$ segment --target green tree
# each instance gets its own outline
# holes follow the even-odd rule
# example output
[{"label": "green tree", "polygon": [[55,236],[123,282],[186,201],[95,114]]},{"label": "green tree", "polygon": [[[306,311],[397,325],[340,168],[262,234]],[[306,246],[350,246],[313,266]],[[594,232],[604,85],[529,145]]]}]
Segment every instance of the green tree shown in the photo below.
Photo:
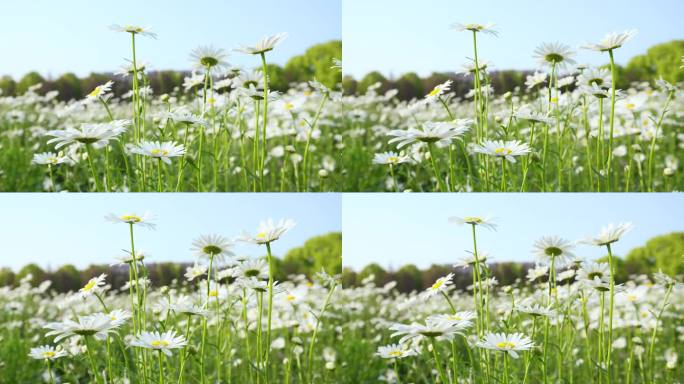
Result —
[{"label": "green tree", "polygon": [[50,279],[52,282],[52,288],[59,292],[77,291],[82,285],[80,273],[73,265],[68,264],[61,267],[50,275]]},{"label": "green tree", "polygon": [[310,277],[323,268],[328,274],[337,274],[341,273],[342,259],[342,234],[338,232],[334,232],[308,239],[301,247],[297,247],[289,250],[283,259],[283,267],[286,275],[298,273],[303,273]]},{"label": "green tree", "polygon": [[31,281],[30,281],[32,285],[36,285],[45,280],[46,274],[44,270],[35,263],[32,263],[25,266],[21,269],[17,275],[17,280],[21,280],[30,274],[32,277]]},{"label": "green tree", "polygon": [[649,48],[644,55],[636,56],[629,61],[627,66],[625,75],[629,80],[636,81],[652,81],[660,77],[674,84],[679,82],[684,81],[684,71],[680,70],[682,56],[684,56],[684,40],[675,40],[669,42],[655,45]]},{"label": "green tree", "polygon": [[66,73],[59,77],[50,87],[51,88],[59,91],[59,95],[60,99],[66,101],[74,99],[75,100],[81,99],[84,96],[80,80],[75,74],[71,73]]},{"label": "green tree", "polygon": [[14,285],[16,280],[16,275],[10,268],[4,267],[0,269],[0,287],[5,286],[10,286]]},{"label": "green tree", "polygon": [[398,92],[397,97],[402,100],[410,100],[414,98],[421,98],[425,94],[423,86],[422,81],[418,75],[414,72],[410,72],[403,75],[395,81],[395,87]]},{"label": "green tree", "polygon": [[18,83],[15,91],[19,94],[23,94],[32,86],[43,82],[44,84],[45,80],[38,72],[32,71],[23,76]]},{"label": "green tree", "polygon": [[293,57],[286,63],[284,70],[288,83],[293,82],[301,82],[316,79],[329,88],[335,88],[341,81],[341,74],[339,70],[332,67],[334,58],[340,59],[342,56],[342,43],[339,39],[315,45],[309,48],[301,55]]},{"label": "green tree", "polygon": [[1,78],[0,79],[0,90],[2,90],[2,94],[6,96],[8,96],[15,95],[17,86],[16,81],[10,76],[6,75]]},{"label": "green tree", "polygon": [[389,84],[387,79],[379,72],[375,71],[369,73],[360,80],[357,87],[357,94],[365,94],[369,87],[377,83],[381,83],[380,92],[389,88],[388,86]]},{"label": "green tree", "polygon": [[422,290],[423,286],[422,273],[414,264],[408,264],[403,266],[396,272],[394,274],[395,281],[397,282],[397,289],[401,292],[409,292]]},{"label": "green tree", "polygon": [[681,259],[684,255],[684,232],[676,232],[649,239],[644,246],[635,248],[630,251],[625,258],[628,269],[634,273],[652,273],[661,270],[665,273],[673,276],[677,274],[684,273],[684,264]]},{"label": "green tree", "polygon": [[371,276],[374,276],[374,280],[375,285],[379,286],[383,285],[390,280],[390,276],[379,264],[375,263],[371,263],[362,269],[358,274],[357,279],[357,283],[359,283],[363,280]]}]

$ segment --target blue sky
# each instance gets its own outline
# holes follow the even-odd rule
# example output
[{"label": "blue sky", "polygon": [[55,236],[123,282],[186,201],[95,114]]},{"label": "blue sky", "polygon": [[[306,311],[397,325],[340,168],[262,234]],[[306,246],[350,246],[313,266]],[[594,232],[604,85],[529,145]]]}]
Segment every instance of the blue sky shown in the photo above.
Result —
[{"label": "blue sky", "polygon": [[[450,216],[492,215],[499,226],[496,232],[482,229],[478,231],[478,249],[492,253],[495,261],[532,261],[531,249],[535,240],[544,235],[558,235],[570,240],[577,240],[600,232],[601,227],[612,222],[631,221],[636,227],[613,247],[614,253],[623,255],[634,247],[642,245],[651,237],[675,231],[684,231],[684,194],[566,194],[558,193],[536,194],[486,194],[482,193],[460,194],[345,194],[343,201],[343,266],[359,270],[373,261],[386,268],[398,268],[410,262],[424,268],[434,263],[449,264],[472,248],[471,232],[468,227],[447,223]],[[591,259],[605,256],[600,248],[579,244],[576,255]]]},{"label": "blue sky", "polygon": [[[210,0],[199,2],[176,0],[147,0],[143,1],[123,0],[112,2],[81,0],[58,1],[50,0],[33,0],[29,1],[0,1],[0,29],[3,37],[0,41],[0,51],[3,57],[0,74],[9,74],[17,78],[32,70],[55,76],[70,71],[82,76],[94,71],[114,71],[124,62],[124,58],[130,58],[130,39],[127,35],[109,30],[111,24],[151,26],[153,31],[158,34],[157,40],[146,38],[137,39],[137,58],[150,63],[154,69],[189,69],[189,52],[200,45],[211,45],[230,50],[241,44],[252,45],[265,36],[287,31],[290,36],[267,57],[271,63],[283,64],[291,57],[302,53],[312,45],[341,37],[341,0],[290,0],[286,2],[278,0],[245,1],[231,0]],[[260,65],[258,58],[235,52],[228,58],[231,64],[249,67]]]},{"label": "blue sky", "polygon": [[[141,213],[149,211],[156,216],[157,230],[136,228],[136,248],[150,253],[149,262],[191,262],[194,258],[190,251],[192,240],[202,234],[218,234],[231,238],[240,235],[243,230],[254,233],[260,221],[270,217],[274,219],[290,218],[298,222],[297,226],[272,245],[274,254],[281,256],[290,248],[302,245],[310,237],[341,229],[340,194],[243,194],[235,193],[213,194],[95,194],[7,194],[0,194],[0,205],[6,218],[0,228],[0,266],[8,266],[16,270],[33,261],[43,267],[56,267],[69,263],[82,267],[93,264],[114,262],[113,257],[121,255],[121,249],[129,249],[127,225],[107,222],[103,217],[109,213],[123,214],[132,212]],[[235,250],[238,255],[262,256],[264,248],[240,242]]]},{"label": "blue sky", "polygon": [[[680,0],[654,0],[648,1],[626,0],[589,0],[559,1],[519,0],[515,1],[487,0],[470,1],[460,0],[343,0],[344,72],[359,78],[373,70],[380,70],[383,74],[397,76],[412,70],[423,76],[435,71],[453,71],[472,57],[472,34],[451,30],[450,25],[456,22],[496,23],[500,34],[498,38],[484,35],[478,38],[478,57],[493,61],[497,69],[532,69],[537,65],[531,55],[539,43],[559,41],[575,47],[587,42],[598,42],[606,33],[634,28],[639,29],[640,34],[616,53],[617,62],[624,64],[633,56],[644,53],[652,45],[684,37],[682,22],[684,3]],[[580,63],[602,64],[608,61],[607,56],[581,49],[576,57]]]}]

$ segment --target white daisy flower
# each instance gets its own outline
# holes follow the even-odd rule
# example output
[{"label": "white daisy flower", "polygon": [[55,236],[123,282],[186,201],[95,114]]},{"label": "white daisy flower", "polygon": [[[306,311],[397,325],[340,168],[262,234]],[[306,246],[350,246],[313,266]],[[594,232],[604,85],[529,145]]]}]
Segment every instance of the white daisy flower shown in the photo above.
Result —
[{"label": "white daisy flower", "polygon": [[410,157],[402,155],[400,155],[395,152],[389,151],[390,152],[378,153],[374,155],[373,164],[390,165],[395,166],[404,163],[408,163],[412,161]]},{"label": "white daisy flower", "polygon": [[543,43],[534,50],[534,58],[536,58],[539,64],[545,66],[554,66],[558,68],[564,68],[568,65],[571,65],[576,63],[572,58],[575,54],[568,45],[556,42],[557,43]]},{"label": "white daisy flower", "polygon": [[155,350],[162,352],[168,356],[172,356],[172,349],[178,349],[183,347],[188,343],[183,335],[176,335],[175,331],[170,330],[163,333],[156,332],[150,332],[144,331],[129,343],[132,346]]},{"label": "white daisy flower", "polygon": [[213,234],[211,235],[202,235],[193,241],[191,250],[196,256],[208,259],[213,257],[222,262],[225,256],[234,256],[234,254],[231,250],[234,246],[234,242],[220,235]]},{"label": "white daisy flower", "polygon": [[417,355],[417,353],[411,348],[401,344],[391,344],[384,346],[379,346],[377,350],[376,355],[382,358],[389,359],[399,359],[411,356]]},{"label": "white daisy flower", "polygon": [[102,291],[105,284],[105,280],[107,275],[104,273],[96,277],[90,279],[86,285],[82,287],[79,291],[81,297],[84,298],[94,294],[98,294]]},{"label": "white daisy flower", "polygon": [[244,231],[240,240],[256,244],[268,244],[278,239],[296,225],[296,222],[290,219],[282,219],[276,223],[270,217],[268,220],[260,222],[256,234],[253,236]]},{"label": "white daisy flower", "polygon": [[120,26],[120,25],[115,24],[110,26],[110,29],[119,32],[123,32],[130,33],[133,35],[139,35],[151,37],[156,39],[156,34],[150,31],[150,27],[144,27],[129,25]]},{"label": "white daisy flower", "polygon": [[531,150],[527,144],[516,140],[505,141],[499,140],[487,140],[481,145],[474,146],[474,151],[496,157],[501,157],[512,163],[516,163],[515,157],[518,156],[524,155],[530,152]]},{"label": "white daisy flower", "polygon": [[573,242],[564,239],[558,236],[545,236],[535,241],[533,248],[533,253],[539,261],[549,265],[553,258],[556,268],[568,265],[575,257],[573,251],[575,246]]},{"label": "white daisy flower", "polygon": [[133,153],[158,159],[167,164],[171,164],[170,158],[185,155],[185,147],[181,144],[176,144],[175,142],[143,141],[129,151]]},{"label": "white daisy flower", "polygon": [[446,276],[442,277],[438,279],[429,287],[425,290],[421,296],[422,298],[426,299],[435,295],[439,293],[446,292],[453,283],[452,278],[453,280],[454,274],[450,273]]},{"label": "white daisy flower", "polygon": [[628,222],[624,222],[616,225],[612,223],[607,226],[603,227],[598,235],[593,237],[589,237],[581,242],[591,245],[600,246],[605,246],[613,243],[619,241],[621,237],[632,229],[633,229],[633,225]]},{"label": "white daisy flower", "polygon": [[521,333],[508,334],[502,333],[489,333],[485,336],[483,340],[479,341],[476,345],[481,348],[500,351],[507,353],[513,358],[518,358],[518,353],[516,352],[529,350],[534,347],[534,345],[530,338]]},{"label": "white daisy flower", "polygon": [[619,48],[627,42],[631,40],[639,32],[635,29],[627,30],[621,33],[614,32],[607,35],[597,44],[588,43],[582,46],[582,48],[602,52],[610,51]]},{"label": "white daisy flower", "polygon": [[498,31],[494,30],[495,24],[493,23],[484,24],[472,23],[454,23],[451,28],[461,31],[471,31],[475,33],[480,32],[488,34],[495,36],[498,36]]},{"label": "white daisy flower", "polygon": [[449,218],[448,221],[458,225],[462,225],[466,224],[480,226],[487,228],[491,230],[496,230],[497,224],[493,220],[492,216],[469,216],[459,217],[455,216]]},{"label": "white daisy flower", "polygon": [[46,165],[52,166],[63,163],[68,161],[68,157],[58,155],[53,152],[43,152],[34,154],[32,161],[33,164]]},{"label": "white daisy flower", "polygon": [[105,219],[113,223],[125,223],[131,225],[137,225],[151,229],[155,229],[156,225],[152,221],[154,217],[150,212],[146,212],[141,215],[134,213],[128,213],[121,215],[116,215],[112,213],[105,216]]},{"label": "white daisy flower", "polygon": [[60,348],[56,348],[52,346],[48,345],[43,345],[35,348],[31,348],[30,353],[27,355],[30,357],[37,360],[54,360],[61,357],[68,355],[68,353]]},{"label": "white daisy flower", "polygon": [[253,46],[241,46],[235,49],[236,51],[248,54],[262,54],[269,51],[273,50],[275,46],[287,37],[287,33],[283,32],[275,35],[264,38]]}]

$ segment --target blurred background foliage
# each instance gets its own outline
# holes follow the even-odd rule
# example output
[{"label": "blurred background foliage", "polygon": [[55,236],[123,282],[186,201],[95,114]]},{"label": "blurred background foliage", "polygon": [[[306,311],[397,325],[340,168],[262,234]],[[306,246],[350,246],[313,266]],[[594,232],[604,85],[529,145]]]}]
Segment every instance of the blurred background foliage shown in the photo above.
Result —
[{"label": "blurred background foliage", "polygon": [[[302,246],[290,249],[284,256],[275,258],[276,280],[285,281],[289,276],[302,274],[311,279],[315,273],[322,269],[331,274],[342,273],[343,286],[349,287],[362,285],[364,280],[368,279],[381,286],[395,281],[400,292],[420,291],[433,284],[435,280],[449,273],[454,273],[454,284],[457,289],[464,289],[473,283],[470,269],[454,268],[449,265],[434,265],[422,270],[411,264],[405,265],[397,269],[386,270],[377,263],[371,263],[358,272],[342,266],[342,233],[334,232],[310,238]],[[616,280],[623,283],[633,275],[650,274],[661,270],[671,276],[684,275],[684,232],[674,232],[649,239],[644,245],[631,250],[624,255],[617,255]],[[55,270],[45,270],[35,264],[28,264],[16,273],[8,268],[0,268],[0,286],[18,284],[21,279],[31,273],[34,286],[46,280],[52,281],[52,288],[59,292],[77,291],[91,278],[102,273],[108,274],[107,281],[115,287],[120,287],[128,281],[128,269],[124,266],[92,265],[80,271],[72,265],[64,265]],[[149,276],[155,286],[171,285],[183,281],[185,270],[191,263],[168,263],[148,263]],[[527,270],[534,266],[533,262],[501,262],[490,264],[492,276],[496,277],[500,285],[506,285],[521,281],[526,281]]]},{"label": "blurred background foliage", "polygon": [[[421,78],[415,73],[411,72],[404,74],[397,78],[387,78],[376,71],[369,73],[359,80],[346,75],[343,80],[343,87],[347,95],[361,95],[365,94],[369,86],[380,83],[379,94],[391,89],[398,90],[397,98],[403,100],[420,99],[437,85],[451,79],[453,82],[452,89],[456,96],[463,97],[472,87],[473,79],[469,76],[436,72],[426,77]],[[684,52],[684,40],[675,40],[670,42],[656,45],[649,48],[645,54],[637,56],[631,59],[626,66],[618,66],[617,71],[618,80],[617,85],[619,89],[627,89],[632,83],[645,81],[652,83],[660,77],[673,84],[684,81],[684,70],[680,69]],[[492,85],[498,95],[518,88],[524,89],[524,83],[527,75],[531,75],[534,71],[500,70],[493,70],[489,72]]]},{"label": "blurred background foliage", "polygon": [[[301,55],[292,57],[283,67],[273,64],[269,64],[270,80],[270,87],[281,92],[287,91],[291,85],[316,79],[331,89],[336,87],[341,81],[341,75],[339,70],[333,68],[333,58],[342,59],[342,43],[339,39],[312,46]],[[93,73],[81,79],[72,73],[65,73],[55,79],[47,78],[36,72],[29,72],[20,79],[16,80],[7,75],[0,78],[0,88],[3,96],[14,96],[24,94],[31,86],[42,83],[39,93],[51,91],[59,91],[58,99],[64,101],[82,99],[97,86],[111,80],[115,82],[113,89],[115,95],[120,96],[131,89],[130,78],[123,78],[112,73]],[[189,71],[158,70],[147,73],[149,84],[157,95],[168,93],[173,93],[176,88],[182,88],[183,78],[190,75]]]},{"label": "blurred background foliage", "polygon": [[[290,249],[283,257],[277,257],[274,263],[276,270],[275,278],[278,282],[287,280],[288,276],[302,274],[311,280],[316,273],[324,270],[329,274],[340,274],[342,266],[342,234],[338,232],[333,232],[308,239],[302,246]],[[49,279],[52,283],[51,288],[58,292],[78,291],[91,278],[103,273],[108,275],[106,281],[114,287],[118,288],[127,283],[129,278],[127,266],[115,265],[92,265],[80,270],[69,264],[61,266],[55,270],[51,269],[45,270],[36,264],[31,263],[16,272],[8,268],[0,268],[0,286],[16,286],[24,278],[31,274],[31,285],[37,285]],[[186,268],[192,266],[192,263],[180,263],[164,262],[147,264],[150,279],[156,287],[173,285],[183,282]]]},{"label": "blurred background foliage", "polygon": [[[376,263],[371,263],[359,271],[354,271],[348,268],[343,269],[343,285],[349,287],[362,285],[364,280],[372,280],[378,287],[391,282],[396,282],[398,290],[406,293],[423,290],[433,284],[435,280],[450,273],[454,273],[454,286],[458,289],[465,289],[472,284],[472,273],[470,269],[454,268],[449,265],[434,265],[422,270],[411,264],[402,266],[399,270],[386,270]],[[624,282],[631,276],[643,274],[651,274],[660,270],[671,276],[684,275],[684,232],[677,232],[655,237],[647,241],[643,246],[632,249],[623,257],[617,256],[616,278],[619,283]],[[499,285],[508,285],[518,281],[525,282],[528,269],[534,266],[533,262],[524,263],[514,262],[489,263],[492,276],[497,278]]]}]

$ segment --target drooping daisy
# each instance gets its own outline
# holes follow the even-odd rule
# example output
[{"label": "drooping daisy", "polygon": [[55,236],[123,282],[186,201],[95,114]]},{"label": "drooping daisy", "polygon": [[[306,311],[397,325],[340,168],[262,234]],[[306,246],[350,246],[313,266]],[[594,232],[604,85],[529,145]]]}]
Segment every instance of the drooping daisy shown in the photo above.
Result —
[{"label": "drooping daisy", "polygon": [[52,166],[66,162],[68,159],[67,157],[58,155],[53,152],[45,152],[41,153],[37,153],[33,155],[32,163],[42,165],[47,165]]},{"label": "drooping daisy", "polygon": [[54,341],[58,342],[63,339],[77,335],[87,337],[91,336],[98,340],[105,340],[108,334],[115,331],[116,326],[106,314],[100,313],[84,316],[78,316],[77,321],[67,320],[63,322],[55,322],[46,324],[44,328],[51,330],[44,336],[56,336]]},{"label": "drooping daisy", "polygon": [[374,155],[373,164],[390,165],[395,166],[399,164],[411,162],[410,157],[404,155],[400,155],[395,152],[389,151],[390,152],[378,153]]},{"label": "drooping daisy", "polygon": [[531,150],[527,144],[516,140],[505,141],[499,140],[486,140],[483,144],[474,147],[474,151],[496,157],[501,157],[512,163],[516,163],[515,157],[518,156],[524,155],[530,152]]},{"label": "drooping daisy", "polygon": [[191,60],[195,65],[196,67],[211,70],[215,69],[219,70],[227,68],[229,64],[225,60],[228,56],[226,52],[222,49],[215,48],[211,46],[200,46],[192,51],[190,55]]},{"label": "drooping daisy", "polygon": [[170,330],[163,333],[156,332],[150,332],[144,331],[133,340],[129,345],[149,349],[150,349],[162,352],[168,356],[172,356],[172,349],[178,349],[183,347],[188,343],[183,335],[176,335],[175,331]]},{"label": "drooping daisy", "polygon": [[549,125],[555,125],[555,118],[554,118],[542,113],[533,111],[528,107],[522,107],[515,112],[513,116],[517,119],[526,120],[535,123],[541,123]]},{"label": "drooping daisy", "polygon": [[187,281],[191,281],[206,274],[208,269],[206,265],[195,263],[192,267],[187,267],[184,276],[187,280]]},{"label": "drooping daisy", "polygon": [[489,253],[480,251],[478,249],[477,255],[477,259],[474,252],[466,251],[466,255],[463,256],[457,259],[457,262],[452,266],[455,268],[464,268],[473,267],[477,261],[481,266],[485,266],[487,261],[490,257]]},{"label": "drooping daisy", "polygon": [[633,225],[629,222],[623,222],[616,225],[612,223],[602,228],[600,233],[596,236],[586,238],[583,242],[587,244],[598,246],[604,246],[609,245],[620,240],[621,237],[632,229]]},{"label": "drooping daisy", "polygon": [[218,261],[222,262],[226,256],[235,256],[231,249],[234,247],[234,242],[220,235],[213,234],[211,235],[202,235],[193,241],[191,250],[196,256],[208,259],[212,257],[216,258]]},{"label": "drooping daisy", "polygon": [[594,44],[588,43],[581,47],[587,49],[602,52],[610,51],[619,48],[627,42],[631,40],[639,32],[635,29],[627,30],[621,33],[616,32],[610,33],[603,38],[598,44]]},{"label": "drooping daisy", "polygon": [[68,354],[65,350],[48,345],[43,345],[35,348],[31,348],[30,353],[27,355],[30,357],[37,360],[54,360],[61,357],[65,356]]},{"label": "drooping daisy", "polygon": [[457,335],[462,335],[464,330],[470,327],[472,323],[468,322],[460,322],[456,323],[442,320],[438,318],[429,317],[425,320],[425,324],[413,323],[408,325],[396,323],[388,328],[394,332],[390,337],[402,336],[399,341],[400,345],[412,340],[418,341],[426,338],[434,339],[439,338],[449,340],[453,339]]},{"label": "drooping daisy", "polygon": [[111,140],[117,139],[119,135],[125,131],[127,126],[131,124],[129,120],[119,120],[108,123],[89,123],[81,124],[78,128],[70,127],[64,130],[53,130],[46,133],[54,138],[48,140],[48,144],[56,143],[55,147],[56,149],[73,144],[78,144],[93,145],[97,147],[105,146]]},{"label": "drooping daisy", "polygon": [[445,92],[449,91],[453,80],[448,80],[443,83],[436,86],[425,96],[425,102],[431,103],[439,99]]},{"label": "drooping daisy", "polygon": [[529,282],[533,282],[540,278],[545,276],[548,274],[549,270],[549,266],[545,265],[536,265],[532,268],[528,269],[526,277]]},{"label": "drooping daisy", "polygon": [[248,233],[244,231],[240,240],[260,245],[264,244],[268,244],[278,239],[296,225],[296,221],[289,219],[282,219],[275,223],[270,217],[268,220],[260,222],[256,234],[252,236]]},{"label": "drooping daisy", "polygon": [[165,122],[169,119],[177,123],[181,123],[189,125],[195,125],[208,126],[208,122],[199,116],[194,114],[186,108],[180,107],[168,112],[161,113],[159,116],[161,121]]},{"label": "drooping daisy", "polygon": [[158,159],[167,164],[171,164],[170,158],[185,155],[185,147],[181,144],[176,144],[175,142],[143,141],[141,143],[131,149],[132,154],[133,153]]},{"label": "drooping daisy", "polygon": [[533,248],[533,252],[539,261],[549,265],[552,259],[556,268],[562,267],[568,265],[575,257],[573,252],[574,248],[574,242],[569,241],[557,236],[545,236],[535,241]]},{"label": "drooping daisy", "polygon": [[526,79],[525,84],[527,87],[527,89],[531,89],[537,86],[542,84],[546,81],[547,75],[546,73],[542,72],[536,72],[536,71],[531,75],[527,75]]},{"label": "drooping daisy", "polygon": [[534,347],[532,340],[528,337],[521,333],[508,334],[502,333],[490,333],[485,336],[483,340],[479,341],[476,345],[481,348],[492,350],[501,351],[508,354],[513,358],[518,358],[518,351],[524,351],[529,350]]},{"label": "drooping daisy", "polygon": [[401,148],[408,145],[420,142],[429,143],[435,143],[443,145],[448,145],[454,140],[465,134],[470,128],[473,120],[467,119],[461,119],[451,122],[427,122],[421,125],[421,129],[411,128],[407,130],[395,130],[388,132],[388,136],[395,137],[388,142],[391,144],[397,142],[397,148]]},{"label": "drooping daisy", "polygon": [[454,216],[449,218],[448,221],[455,224],[460,225],[468,224],[470,225],[481,226],[488,229],[492,230],[496,230],[497,224],[493,220],[492,216],[470,216],[458,217]]},{"label": "drooping daisy", "polygon": [[495,25],[494,23],[483,24],[473,23],[454,23],[451,28],[461,31],[471,31],[475,33],[481,32],[495,36],[498,36],[498,31],[494,29]]},{"label": "drooping daisy", "polygon": [[429,287],[421,294],[422,298],[426,299],[435,295],[439,293],[446,292],[449,288],[449,286],[453,284],[453,280],[454,274],[450,273],[446,276],[442,277],[438,279]]},{"label": "drooping daisy", "polygon": [[438,323],[441,322],[445,322],[449,323],[454,326],[458,325],[459,327],[464,329],[472,326],[472,320],[476,318],[476,314],[471,311],[462,311],[454,313],[446,314],[431,315],[428,319],[429,321]]},{"label": "drooping daisy", "polygon": [[144,27],[129,25],[120,26],[120,25],[115,24],[110,26],[110,29],[119,32],[124,32],[129,33],[133,35],[139,35],[151,37],[156,39],[156,34],[150,31],[150,27]]},{"label": "drooping daisy", "polygon": [[107,275],[104,273],[96,277],[90,279],[86,285],[82,287],[79,291],[81,297],[84,298],[94,294],[99,294],[102,290],[105,284],[105,280]]},{"label": "drooping daisy", "polygon": [[572,58],[575,54],[568,45],[556,42],[557,43],[543,43],[534,50],[534,56],[540,65],[559,68],[564,68],[568,65],[571,65],[576,63]]},{"label": "drooping daisy", "polygon": [[119,265],[129,265],[135,262],[142,263],[145,258],[147,254],[145,251],[136,250],[135,256],[129,251],[124,251],[124,255],[116,256],[115,258],[118,262],[111,264],[112,266]]},{"label": "drooping daisy", "polygon": [[100,99],[100,98],[104,99],[111,90],[114,81],[108,81],[104,84],[96,86],[86,97],[86,100],[91,101],[95,100],[96,101]]},{"label": "drooping daisy", "polygon": [[150,212],[146,212],[142,215],[135,213],[127,213],[122,215],[118,215],[111,213],[105,216],[105,219],[113,223],[125,223],[131,225],[136,225],[144,227],[151,229],[155,229],[156,225],[151,221],[155,218],[153,216]]},{"label": "drooping daisy", "polygon": [[542,316],[547,317],[551,317],[555,316],[555,312],[552,308],[544,307],[538,304],[533,304],[531,305],[519,305],[515,307],[515,310],[519,312],[528,314],[534,317],[540,317]]},{"label": "drooping daisy", "polygon": [[377,350],[376,355],[382,358],[389,359],[399,359],[407,357],[416,355],[417,353],[411,348],[401,344],[391,344],[384,346],[379,346]]},{"label": "drooping daisy", "polygon": [[272,36],[266,37],[253,46],[241,46],[235,49],[236,51],[248,54],[262,54],[269,51],[273,50],[275,46],[287,37],[287,33],[283,32]]}]

